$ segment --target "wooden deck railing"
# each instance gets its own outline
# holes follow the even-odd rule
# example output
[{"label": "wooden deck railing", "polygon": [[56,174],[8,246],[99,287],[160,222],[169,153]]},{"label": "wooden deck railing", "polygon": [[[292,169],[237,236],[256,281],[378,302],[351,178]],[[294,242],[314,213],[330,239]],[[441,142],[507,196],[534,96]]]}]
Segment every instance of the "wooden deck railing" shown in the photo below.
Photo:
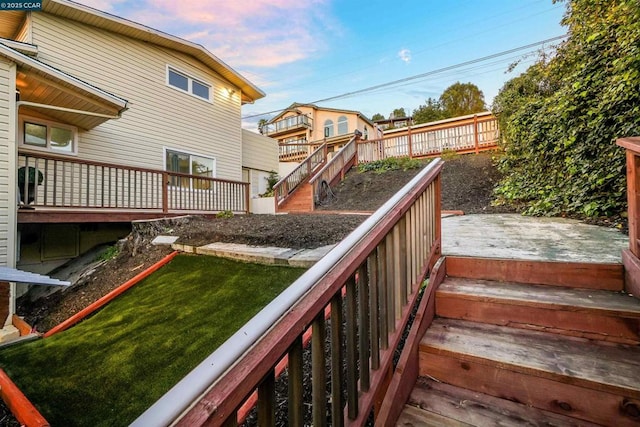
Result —
[{"label": "wooden deck railing", "polygon": [[629,249],[622,252],[622,259],[625,269],[625,289],[628,293],[637,297],[640,295],[640,137],[627,137],[616,140],[617,145],[626,149],[627,202]]},{"label": "wooden deck railing", "polygon": [[42,208],[149,210],[166,213],[180,211],[222,211],[247,212],[249,207],[248,198],[249,190],[248,183],[156,170],[74,159],[54,155],[19,152],[18,177],[20,197],[23,203]]},{"label": "wooden deck railing", "polygon": [[322,144],[288,175],[276,183],[273,188],[276,202],[279,206],[284,202],[295,189],[299,185],[312,175],[326,160],[327,156],[327,151],[326,144]]},{"label": "wooden deck railing", "polygon": [[[393,359],[426,275],[440,255],[440,174],[443,162],[438,159],[428,165],[417,176],[322,259],[304,274],[135,421],[132,426],[165,426],[235,425],[238,409],[254,391],[258,390],[257,418],[259,426],[274,426],[276,409],[275,367],[284,356],[288,357],[287,391],[283,391],[289,425],[364,425],[368,418],[378,410],[394,369]],[[311,347],[304,350],[303,335],[311,329]],[[330,311],[330,319],[325,321],[326,311]]]},{"label": "wooden deck railing", "polygon": [[284,162],[300,162],[307,158],[307,157],[323,144],[323,142],[319,142],[315,143],[279,143],[279,161]]},{"label": "wooden deck railing", "polygon": [[495,148],[498,142],[499,134],[497,119],[489,113],[459,117],[397,130],[385,132],[385,138],[358,142],[358,162],[369,162],[384,159],[390,157],[419,157],[436,156],[447,150],[463,153],[474,152]]},{"label": "wooden deck railing", "polygon": [[323,185],[331,186],[338,177],[342,180],[345,174],[348,170],[355,162],[358,137],[354,136],[349,142],[328,161],[326,165],[308,181],[313,187],[313,197],[314,203],[319,203],[318,199]]}]

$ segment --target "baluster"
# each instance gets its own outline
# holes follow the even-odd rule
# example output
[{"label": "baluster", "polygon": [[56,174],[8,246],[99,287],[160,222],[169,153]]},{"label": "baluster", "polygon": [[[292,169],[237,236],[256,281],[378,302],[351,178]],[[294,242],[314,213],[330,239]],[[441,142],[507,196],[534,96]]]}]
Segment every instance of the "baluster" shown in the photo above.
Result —
[{"label": "baluster", "polygon": [[369,289],[370,293],[369,304],[369,308],[371,355],[371,369],[376,370],[380,368],[380,354],[379,331],[378,285],[379,267],[378,258],[376,249],[374,249],[367,259],[367,265],[369,273]]},{"label": "baluster", "polygon": [[370,383],[370,374],[369,359],[370,353],[369,330],[369,312],[368,308],[369,292],[367,265],[365,261],[358,269],[357,275],[358,295],[358,320],[359,332],[358,330],[359,344],[360,387],[363,392],[369,391]]},{"label": "baluster", "polygon": [[323,309],[314,321],[312,327],[312,399],[313,423],[314,427],[323,427],[327,425],[326,401],[326,366],[325,347],[326,331],[324,313]]},{"label": "baluster", "polygon": [[258,387],[258,425],[262,427],[271,427],[275,426],[275,373],[272,368],[263,380]]},{"label": "baluster", "polygon": [[386,248],[386,261],[387,275],[386,288],[387,310],[387,331],[390,333],[395,331],[395,289],[397,285],[394,281],[394,264],[395,266],[394,258],[395,250],[393,238],[393,231],[391,231],[385,236]]},{"label": "baluster", "polygon": [[344,425],[343,414],[343,403],[344,403],[341,384],[342,384],[343,354],[342,350],[343,334],[342,330],[343,324],[342,301],[340,290],[332,299],[331,304],[331,402],[332,426],[340,427]]},{"label": "baluster", "polygon": [[388,336],[389,327],[388,326],[388,308],[387,304],[388,300],[387,295],[387,270],[386,239],[383,239],[378,246],[378,293],[379,315],[379,323],[380,343],[381,349],[387,349],[389,345]]},{"label": "baluster", "polygon": [[357,348],[357,318],[356,295],[356,282],[353,276],[347,280],[346,287],[346,314],[347,320],[346,329],[347,377],[347,401],[348,415],[349,419],[355,419],[358,415],[358,396],[357,383],[358,379],[357,364],[358,359]]},{"label": "baluster", "polygon": [[289,425],[296,426],[303,426],[303,379],[304,375],[303,370],[303,349],[302,336],[298,336],[294,341],[288,353],[288,415]]},{"label": "baluster", "polygon": [[398,252],[400,279],[400,286],[401,290],[400,297],[403,306],[408,300],[408,296],[410,292],[407,287],[407,275],[406,264],[407,252],[406,239],[407,235],[406,226],[406,216],[402,216],[399,221],[398,226],[398,246],[399,254]]}]

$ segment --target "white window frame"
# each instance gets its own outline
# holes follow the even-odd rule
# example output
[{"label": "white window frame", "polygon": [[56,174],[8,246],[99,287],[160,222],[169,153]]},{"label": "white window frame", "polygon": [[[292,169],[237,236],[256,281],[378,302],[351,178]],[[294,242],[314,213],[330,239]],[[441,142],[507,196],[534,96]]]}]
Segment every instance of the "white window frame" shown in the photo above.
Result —
[{"label": "white window frame", "polygon": [[[71,155],[76,156],[78,152],[78,131],[77,127],[54,121],[25,115],[19,115],[19,147],[30,150],[56,154],[63,155]],[[72,147],[71,151],[65,151],[56,149],[51,147],[51,134],[50,129],[53,127],[70,130],[73,136],[72,141]],[[26,143],[25,140],[25,122],[47,127],[47,139],[45,147]]]},{"label": "white window frame", "polygon": [[[169,87],[182,93],[185,93],[198,99],[205,101],[209,103],[213,103],[213,85],[198,78],[196,78],[189,74],[183,71],[176,67],[166,64],[166,85]],[[170,84],[170,72],[178,74],[186,78],[188,86],[187,91],[181,88]],[[193,92],[193,83],[194,81],[201,85],[206,86],[209,90],[209,97],[205,98],[198,95]]]},{"label": "white window frame", "polygon": [[334,136],[335,136],[335,132],[334,123],[332,119],[326,119],[324,122],[324,137],[326,138],[330,138]]},{"label": "white window frame", "polygon": [[343,115],[338,117],[337,122],[337,135],[344,135],[349,133],[349,122],[347,116]]},{"label": "white window frame", "polygon": [[[169,147],[163,147],[163,156],[164,170],[168,172],[176,172],[168,170],[167,166],[167,151],[187,155],[190,157],[189,165],[190,169],[189,175],[193,175],[191,168],[192,163],[191,160],[191,156],[195,156],[205,158],[213,161],[212,178],[217,178],[217,162],[216,158],[211,156],[189,151],[186,151],[182,149],[177,149]],[[189,190],[203,191],[200,189],[193,189],[193,181],[194,180],[190,179],[189,186]],[[169,184],[171,187],[178,188],[182,188],[182,187]]]}]

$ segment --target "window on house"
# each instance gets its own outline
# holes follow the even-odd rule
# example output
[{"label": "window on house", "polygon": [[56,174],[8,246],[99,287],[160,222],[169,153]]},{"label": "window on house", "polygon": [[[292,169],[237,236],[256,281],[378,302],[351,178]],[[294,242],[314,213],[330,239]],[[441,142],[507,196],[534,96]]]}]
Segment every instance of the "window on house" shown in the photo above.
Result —
[{"label": "window on house", "polygon": [[368,139],[368,130],[367,126],[364,126],[363,135],[363,139],[366,140]]},{"label": "window on house", "polygon": [[[215,177],[215,159],[203,156],[187,153],[171,150],[166,150],[165,167],[167,171],[196,176],[201,177],[211,178]],[[207,189],[211,187],[211,181],[189,177],[175,176],[170,177],[170,184],[177,187],[197,189]]]},{"label": "window on house", "polygon": [[211,86],[205,83],[191,77],[168,66],[167,71],[167,84],[170,86],[205,100],[211,101]]},{"label": "window on house", "polygon": [[338,119],[337,123],[338,131],[338,135],[348,134],[348,121],[346,116],[340,116]]},{"label": "window on house", "polygon": [[22,137],[21,143],[26,146],[63,153],[76,153],[76,148],[77,130],[75,127],[49,121],[28,117],[20,117]]},{"label": "window on house", "polygon": [[324,135],[326,138],[331,137],[334,135],[334,125],[332,120],[329,119],[325,121],[324,126]]}]

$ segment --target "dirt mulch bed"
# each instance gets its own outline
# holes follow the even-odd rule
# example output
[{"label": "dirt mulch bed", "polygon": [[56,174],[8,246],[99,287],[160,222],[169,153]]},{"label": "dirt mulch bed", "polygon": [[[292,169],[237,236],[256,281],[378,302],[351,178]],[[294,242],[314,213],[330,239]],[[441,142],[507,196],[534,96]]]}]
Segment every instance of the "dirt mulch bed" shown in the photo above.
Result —
[{"label": "dirt mulch bed", "polygon": [[[477,155],[465,155],[455,156],[445,161],[442,173],[441,192],[442,210],[460,210],[467,214],[490,213],[504,213],[517,212],[510,206],[492,206],[493,190],[501,177],[492,160],[493,152],[484,152]],[[387,171],[383,173],[350,171],[342,182],[333,189],[327,201],[320,206],[319,210],[328,210],[375,211],[417,174],[421,169]]]},{"label": "dirt mulch bed", "polygon": [[[230,218],[209,219],[197,217],[142,223],[137,223],[131,235],[119,244],[119,255],[114,258],[95,267],[94,271],[68,289],[33,302],[23,297],[19,302],[18,313],[40,332],[45,332],[161,259],[172,251],[167,246],[151,246],[151,240],[158,234],[179,236],[178,243],[198,246],[214,242],[232,242],[254,245],[299,248],[313,248],[338,243],[362,222],[367,216],[331,214],[326,211],[356,211],[363,212],[376,210],[421,170],[391,171],[380,174],[372,172],[359,173],[354,169],[348,173],[345,180],[335,188],[331,202],[320,207],[318,214],[272,215],[238,215]],[[485,213],[508,212],[507,208],[491,206],[492,191],[500,176],[493,165],[490,152],[477,155],[458,156],[445,162],[442,177],[442,208],[446,210],[461,210],[467,213]]]}]

